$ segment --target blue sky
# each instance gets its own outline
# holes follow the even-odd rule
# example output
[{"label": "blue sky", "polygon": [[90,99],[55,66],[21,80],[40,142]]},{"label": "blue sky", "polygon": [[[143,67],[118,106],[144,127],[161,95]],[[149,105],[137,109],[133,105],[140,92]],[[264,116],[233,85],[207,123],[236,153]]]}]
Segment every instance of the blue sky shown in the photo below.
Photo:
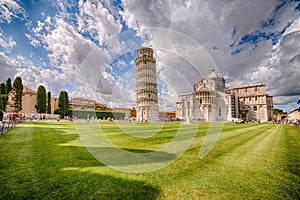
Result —
[{"label": "blue sky", "polygon": [[[135,107],[135,67],[134,63],[137,49],[142,46],[151,46],[155,51],[160,96],[159,103],[162,110],[174,110],[176,101],[179,94],[190,92],[193,84],[198,81],[213,67],[224,77],[228,86],[265,82],[267,86],[267,92],[274,97],[275,107],[282,108],[287,111],[291,105],[298,107],[296,103],[300,96],[300,16],[300,0],[255,0],[251,1],[241,0],[233,0],[229,2],[214,0],[175,0],[167,1],[121,0],[113,1],[105,0],[101,1],[95,0],[52,0],[3,0],[0,4],[0,82],[4,81],[9,77],[21,76],[24,84],[35,90],[41,84],[56,97],[61,90],[67,90],[71,97],[84,97],[91,98],[106,104],[118,107]],[[192,57],[193,53],[197,58]]]}]

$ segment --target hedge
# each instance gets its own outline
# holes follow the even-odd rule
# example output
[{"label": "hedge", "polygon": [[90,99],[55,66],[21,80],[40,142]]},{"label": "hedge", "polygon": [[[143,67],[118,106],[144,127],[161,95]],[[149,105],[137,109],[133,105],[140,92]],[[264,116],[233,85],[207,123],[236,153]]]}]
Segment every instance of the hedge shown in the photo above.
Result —
[{"label": "hedge", "polygon": [[93,117],[98,119],[102,119],[113,118],[115,120],[124,120],[125,114],[126,113],[118,112],[100,111],[94,111],[76,110],[70,110],[70,116],[75,116],[79,119],[87,119],[87,117],[91,118]]}]

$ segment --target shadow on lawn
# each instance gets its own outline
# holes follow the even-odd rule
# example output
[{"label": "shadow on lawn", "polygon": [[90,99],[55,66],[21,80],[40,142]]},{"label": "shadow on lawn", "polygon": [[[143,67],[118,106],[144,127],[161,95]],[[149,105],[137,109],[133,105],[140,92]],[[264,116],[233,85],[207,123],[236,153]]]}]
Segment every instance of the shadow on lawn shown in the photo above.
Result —
[{"label": "shadow on lawn", "polygon": [[53,169],[40,171],[43,167],[42,165],[40,169],[35,168],[29,169],[36,171],[23,173],[21,171],[14,173],[13,177],[6,176],[0,178],[2,184],[0,188],[0,199],[156,199],[160,193],[158,186],[151,185],[142,181],[132,180],[110,175],[102,175],[87,171],[83,172],[76,170],[58,171],[58,169]]},{"label": "shadow on lawn", "polygon": [[108,164],[113,166],[117,166],[141,164],[149,164],[153,163],[164,162],[176,159],[176,155],[174,154],[167,153],[162,151],[154,151],[142,149],[130,149],[126,148],[120,149],[122,148],[106,147],[87,147],[87,149],[94,157],[100,161],[104,161]]},{"label": "shadow on lawn", "polygon": [[[109,175],[103,175],[97,174],[90,172],[66,171],[62,171],[59,175],[58,173],[54,178],[51,178],[39,184],[39,188],[37,192],[31,193],[30,198],[37,198],[41,197],[46,198],[67,199],[156,199],[161,191],[157,187],[146,183],[142,181],[133,180],[125,179]],[[43,191],[42,193],[39,191]]]},{"label": "shadow on lawn", "polygon": [[[1,184],[0,191],[0,199],[156,199],[160,193],[159,187],[141,180],[133,180],[129,178],[122,173],[104,167],[104,165],[94,158],[86,150],[86,148],[78,146],[61,146],[61,144],[68,144],[70,141],[78,139],[78,135],[69,130],[70,127],[63,128],[60,126],[57,128],[54,123],[52,128],[45,123],[44,127],[40,123],[35,129],[24,128],[27,130],[20,133],[15,129],[16,132],[15,137],[10,137],[7,133],[7,144],[1,143],[0,150],[5,148],[6,154],[1,155],[0,164],[0,180]],[[17,143],[18,148],[10,144]],[[31,140],[27,140],[30,134]]]},{"label": "shadow on lawn", "polygon": [[[107,168],[103,168],[105,165],[95,159],[82,147],[73,147],[59,146],[54,148],[61,152],[61,156],[65,159],[60,161],[61,157],[56,158],[55,156],[46,160],[39,160],[44,163],[42,167],[39,161],[37,165],[40,169],[44,167],[46,168],[41,171],[38,185],[36,185],[37,192],[33,193],[30,193],[30,198],[39,198],[41,197],[61,199],[156,199],[160,192],[160,190],[158,186],[151,185],[143,181],[131,180],[127,178],[123,178],[117,177],[121,174],[117,171],[111,171],[107,174]],[[52,169],[48,170],[49,164],[54,160],[53,164],[57,163]],[[35,187],[34,182],[32,185],[28,187]],[[44,190],[44,193],[39,192]],[[37,162],[39,158],[36,159]]]}]

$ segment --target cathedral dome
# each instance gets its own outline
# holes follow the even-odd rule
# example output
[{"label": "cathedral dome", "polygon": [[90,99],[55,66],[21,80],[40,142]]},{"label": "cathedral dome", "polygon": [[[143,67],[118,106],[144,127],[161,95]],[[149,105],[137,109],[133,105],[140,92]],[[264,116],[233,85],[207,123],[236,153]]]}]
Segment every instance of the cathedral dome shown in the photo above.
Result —
[{"label": "cathedral dome", "polygon": [[214,70],[216,69],[212,69],[211,72],[207,77],[207,79],[221,78],[223,78]]}]

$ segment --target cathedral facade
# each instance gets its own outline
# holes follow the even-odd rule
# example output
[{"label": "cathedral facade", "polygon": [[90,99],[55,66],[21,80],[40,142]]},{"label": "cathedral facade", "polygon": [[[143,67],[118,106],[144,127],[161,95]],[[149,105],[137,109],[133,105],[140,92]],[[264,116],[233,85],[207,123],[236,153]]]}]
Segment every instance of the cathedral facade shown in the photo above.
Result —
[{"label": "cathedral facade", "polygon": [[226,88],[224,79],[213,69],[209,75],[195,84],[193,93],[179,95],[179,99],[176,103],[176,118],[178,118],[189,123],[193,121],[237,121],[242,119],[248,121],[255,121],[266,122],[272,120],[273,114],[273,107],[272,96],[268,95],[265,90],[265,84],[256,84],[239,86]]}]

